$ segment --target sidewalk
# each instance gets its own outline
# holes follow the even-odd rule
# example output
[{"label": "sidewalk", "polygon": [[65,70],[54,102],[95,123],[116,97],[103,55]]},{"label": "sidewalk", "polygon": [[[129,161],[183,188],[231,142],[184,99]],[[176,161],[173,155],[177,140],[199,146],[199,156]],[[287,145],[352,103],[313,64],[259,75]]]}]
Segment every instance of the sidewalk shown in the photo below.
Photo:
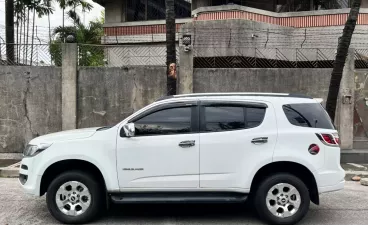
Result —
[{"label": "sidewalk", "polygon": [[22,159],[22,154],[18,153],[0,153],[0,177],[18,177],[18,173],[20,165],[21,157]]},{"label": "sidewalk", "polygon": [[368,164],[364,164],[348,163],[342,163],[341,165],[345,171],[346,175],[345,176],[345,180],[347,180],[351,181],[354,176],[358,176],[362,178],[368,178]]}]

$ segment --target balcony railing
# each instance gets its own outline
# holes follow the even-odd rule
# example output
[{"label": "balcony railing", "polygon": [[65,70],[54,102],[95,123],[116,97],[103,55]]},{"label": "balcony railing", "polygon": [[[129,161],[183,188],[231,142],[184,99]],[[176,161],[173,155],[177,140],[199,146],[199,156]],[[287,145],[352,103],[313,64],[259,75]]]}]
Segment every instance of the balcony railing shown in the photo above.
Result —
[{"label": "balcony railing", "polygon": [[[110,44],[128,43],[147,42],[162,42],[166,40],[166,31],[165,20],[158,20],[154,21],[148,21],[132,22],[118,23],[104,24],[104,37],[101,43]],[[176,19],[176,32],[179,32],[181,24],[193,21],[189,18],[187,19]]]},{"label": "balcony railing", "polygon": [[[197,9],[192,12],[194,19],[198,21],[209,20],[245,19],[260,22],[269,23],[282,26],[301,28],[314,27],[336,26],[340,26],[344,25],[348,16],[350,9],[346,8],[344,9],[322,10],[313,11],[291,12],[279,13],[273,12],[237,5],[225,5],[221,6],[204,7]],[[357,25],[368,25],[368,9],[362,8],[358,17]]]}]

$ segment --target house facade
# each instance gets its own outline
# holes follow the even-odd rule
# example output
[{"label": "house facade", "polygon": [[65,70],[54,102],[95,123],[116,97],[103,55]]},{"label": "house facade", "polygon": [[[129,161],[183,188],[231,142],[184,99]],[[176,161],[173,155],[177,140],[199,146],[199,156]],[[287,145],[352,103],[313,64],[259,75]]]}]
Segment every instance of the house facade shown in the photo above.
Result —
[{"label": "house facade", "polygon": [[[218,54],[222,56],[230,56],[237,55],[231,47],[254,48],[279,48],[283,47],[296,48],[336,48],[337,42],[349,13],[350,0],[217,0],[175,0],[176,27],[178,44],[181,37],[184,33],[192,34],[192,40],[199,54],[212,57]],[[105,7],[105,18],[103,44],[108,47],[106,53],[108,66],[137,65],[164,65],[166,59],[165,36],[165,0],[93,0],[97,3]],[[368,0],[362,0],[362,3],[355,35],[352,42],[352,47],[361,46],[368,43],[367,33],[368,23]],[[226,44],[229,48],[214,52],[213,47],[225,46]],[[239,54],[252,56],[253,49],[249,52],[245,50]],[[275,58],[274,53],[265,54],[265,58]],[[283,53],[288,57],[294,57],[293,54]],[[314,57],[315,52],[305,58]]]},{"label": "house facade", "polygon": [[[346,19],[349,11],[350,0],[243,0],[175,0],[175,10],[177,22],[177,29],[179,29],[180,25],[190,21],[218,20],[235,19],[244,19],[290,27],[304,28],[307,27],[323,27],[344,25]],[[165,0],[93,0],[97,3],[105,7],[105,29],[106,43],[116,43],[116,36],[120,37],[132,35],[161,34],[165,32]],[[364,9],[368,7],[368,0],[362,0],[361,11],[358,22],[359,25],[368,24],[368,12]],[[126,39],[124,42],[132,42],[133,40]],[[137,42],[143,41],[144,37],[139,40],[135,40]],[[115,36],[115,40],[112,40],[111,36]]]}]

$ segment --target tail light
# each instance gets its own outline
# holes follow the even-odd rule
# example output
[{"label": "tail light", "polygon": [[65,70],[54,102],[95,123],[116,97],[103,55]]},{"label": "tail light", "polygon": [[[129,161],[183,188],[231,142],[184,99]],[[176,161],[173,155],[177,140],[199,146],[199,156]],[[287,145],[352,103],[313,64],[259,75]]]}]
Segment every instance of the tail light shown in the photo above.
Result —
[{"label": "tail light", "polygon": [[317,136],[321,141],[323,143],[326,145],[331,146],[338,146],[340,141],[339,138],[338,134],[336,133],[331,134],[325,133],[318,133],[316,134]]},{"label": "tail light", "polygon": [[321,134],[321,135],[323,139],[326,143],[331,145],[335,145],[336,143],[332,136],[333,135],[327,134]]},{"label": "tail light", "polygon": [[340,141],[338,133],[333,133],[335,134],[332,134],[337,145],[340,145]]}]

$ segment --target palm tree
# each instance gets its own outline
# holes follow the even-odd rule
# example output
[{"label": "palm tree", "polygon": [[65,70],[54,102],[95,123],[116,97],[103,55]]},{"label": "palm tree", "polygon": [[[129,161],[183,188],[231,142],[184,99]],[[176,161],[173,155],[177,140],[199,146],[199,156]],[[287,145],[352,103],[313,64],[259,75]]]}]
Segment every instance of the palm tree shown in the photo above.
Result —
[{"label": "palm tree", "polygon": [[[62,10],[63,14],[62,23],[62,27],[65,27],[65,23],[64,25],[65,20],[64,15],[65,17],[65,11],[67,8],[71,8],[70,9],[68,13],[72,12],[76,13],[75,10],[76,7],[81,6],[83,11],[84,10],[90,11],[93,7],[92,5],[84,0],[55,0],[58,2],[59,6]],[[65,39],[63,39],[63,42],[65,42]],[[65,36],[64,34],[63,36]]]},{"label": "palm tree", "polygon": [[171,73],[173,72],[170,69],[171,65],[175,64],[176,62],[176,50],[175,37],[176,33],[175,16],[175,7],[174,0],[165,0],[166,10],[166,36],[167,54],[167,58],[166,62],[167,66],[167,91],[168,95],[175,95],[176,93],[176,75]]},{"label": "palm tree", "polygon": [[30,0],[23,0],[27,9],[27,26],[26,31],[27,29],[25,36],[26,39],[25,44],[25,59],[24,57],[25,62],[23,63],[27,64],[28,58],[28,48],[29,34],[29,30],[30,14],[30,10],[32,6],[32,1]]},{"label": "palm tree", "polygon": [[16,22],[15,22],[17,27],[16,32],[16,39],[17,47],[16,49],[17,63],[19,63],[21,49],[22,37],[22,32],[24,16],[24,5],[22,1],[18,0],[16,3],[14,11],[15,13]]},{"label": "palm tree", "polygon": [[328,95],[326,105],[326,109],[328,113],[333,121],[335,120],[335,114],[337,102],[343,71],[344,66],[348,52],[352,37],[357,21],[361,3],[361,0],[353,0],[349,15],[345,24],[341,38],[339,40],[336,57],[334,63],[333,69],[330,82]]},{"label": "palm tree", "polygon": [[[50,18],[50,14],[54,13],[52,11],[51,13],[47,13],[48,19],[48,24],[49,38],[49,42],[51,42],[51,29]],[[48,8],[52,8],[53,10],[52,5],[52,0],[43,0],[44,2],[44,6],[45,4]]]},{"label": "palm tree", "polygon": [[[101,44],[101,38],[103,35],[103,28],[104,20],[103,18],[93,21],[89,22],[89,25],[87,26],[83,24],[78,14],[73,11],[69,11],[68,16],[73,22],[76,26],[62,26],[56,27],[53,31],[53,36],[55,37],[55,41],[50,45],[50,53],[53,61],[57,66],[61,66],[61,50],[59,46],[68,35],[75,35],[77,43],[84,44]],[[102,48],[94,47],[91,50],[91,46],[87,45],[80,45],[78,58],[80,66],[104,66],[104,53]]]}]

